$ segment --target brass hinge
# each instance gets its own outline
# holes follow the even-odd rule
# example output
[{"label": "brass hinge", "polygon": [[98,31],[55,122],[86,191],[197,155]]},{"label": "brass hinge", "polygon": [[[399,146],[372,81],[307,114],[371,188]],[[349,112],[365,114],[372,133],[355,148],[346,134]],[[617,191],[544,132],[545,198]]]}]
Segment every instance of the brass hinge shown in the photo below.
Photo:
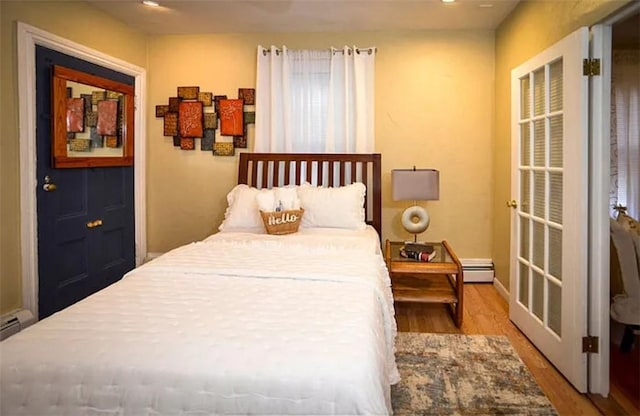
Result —
[{"label": "brass hinge", "polygon": [[586,76],[599,76],[601,73],[600,59],[584,59],[583,62],[583,75]]},{"label": "brass hinge", "polygon": [[599,337],[593,336],[587,336],[582,338],[582,352],[585,353],[599,353]]}]

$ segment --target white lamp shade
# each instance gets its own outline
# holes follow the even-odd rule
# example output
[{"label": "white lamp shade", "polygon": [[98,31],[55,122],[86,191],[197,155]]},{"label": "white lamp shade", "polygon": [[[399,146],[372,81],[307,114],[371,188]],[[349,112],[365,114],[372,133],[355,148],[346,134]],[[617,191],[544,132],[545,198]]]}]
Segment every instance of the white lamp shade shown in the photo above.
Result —
[{"label": "white lamp shade", "polygon": [[392,196],[394,201],[405,200],[439,200],[439,171],[432,169],[394,169],[392,172]]}]

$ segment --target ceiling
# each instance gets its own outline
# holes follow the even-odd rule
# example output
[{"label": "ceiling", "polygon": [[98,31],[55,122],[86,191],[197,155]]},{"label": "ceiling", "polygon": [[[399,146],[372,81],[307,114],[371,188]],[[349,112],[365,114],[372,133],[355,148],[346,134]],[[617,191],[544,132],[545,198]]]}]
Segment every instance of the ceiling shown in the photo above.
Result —
[{"label": "ceiling", "polygon": [[152,35],[173,34],[268,32],[331,32],[425,30],[495,29],[517,4],[520,0],[457,0],[453,3],[443,3],[439,0],[202,0],[198,1],[176,0],[159,0],[160,7],[149,7],[136,0],[88,0],[86,1],[135,29]]}]

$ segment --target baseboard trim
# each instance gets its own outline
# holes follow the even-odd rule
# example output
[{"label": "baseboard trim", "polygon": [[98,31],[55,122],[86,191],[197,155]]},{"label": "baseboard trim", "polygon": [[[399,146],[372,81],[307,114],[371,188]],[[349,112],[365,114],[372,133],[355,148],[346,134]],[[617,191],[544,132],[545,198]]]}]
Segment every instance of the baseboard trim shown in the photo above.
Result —
[{"label": "baseboard trim", "polygon": [[509,292],[497,278],[493,279],[493,284],[496,289],[501,296],[508,302],[509,302],[509,298],[510,296]]}]

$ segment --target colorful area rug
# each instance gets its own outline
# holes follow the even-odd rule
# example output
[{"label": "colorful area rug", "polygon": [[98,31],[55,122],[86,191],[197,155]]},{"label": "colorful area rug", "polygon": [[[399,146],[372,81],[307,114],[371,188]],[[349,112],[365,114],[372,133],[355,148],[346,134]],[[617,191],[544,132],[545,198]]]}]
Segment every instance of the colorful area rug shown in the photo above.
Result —
[{"label": "colorful area rug", "polygon": [[396,357],[402,380],[399,384],[392,386],[392,401],[395,415],[503,415],[508,414],[553,415],[557,413],[515,351],[506,337],[499,336],[399,333],[396,342]]}]

